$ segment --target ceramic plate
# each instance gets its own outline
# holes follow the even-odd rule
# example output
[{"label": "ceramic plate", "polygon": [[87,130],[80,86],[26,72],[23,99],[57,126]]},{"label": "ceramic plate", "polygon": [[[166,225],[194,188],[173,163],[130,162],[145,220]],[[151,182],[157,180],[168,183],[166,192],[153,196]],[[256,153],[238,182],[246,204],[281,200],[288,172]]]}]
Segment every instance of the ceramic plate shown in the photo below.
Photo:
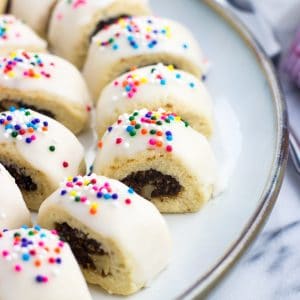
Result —
[{"label": "ceramic plate", "polygon": [[[287,134],[285,109],[274,74],[267,60],[245,29],[222,9],[210,1],[188,0],[151,0],[155,14],[181,21],[192,30],[212,64],[207,83],[217,107],[216,120],[222,119],[221,128],[217,128],[217,134],[228,147],[219,148],[220,139],[213,143],[220,160],[229,151],[235,160],[233,169],[232,161],[227,161],[233,172],[226,191],[208,203],[201,212],[195,214],[166,216],[174,242],[174,252],[171,264],[149,287],[126,299],[160,299],[191,298],[207,290],[232,264],[248,245],[256,234],[272,208],[280,188],[287,155]],[[107,295],[99,289],[91,287],[94,299],[124,299],[120,297]],[[160,251],[159,244],[156,251]]]}]

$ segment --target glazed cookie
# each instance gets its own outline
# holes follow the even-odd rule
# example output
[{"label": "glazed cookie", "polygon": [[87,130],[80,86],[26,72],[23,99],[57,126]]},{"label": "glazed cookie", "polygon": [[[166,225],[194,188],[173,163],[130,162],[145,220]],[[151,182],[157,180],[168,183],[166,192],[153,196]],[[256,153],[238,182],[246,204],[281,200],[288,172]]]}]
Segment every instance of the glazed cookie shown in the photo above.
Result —
[{"label": "glazed cookie", "polygon": [[69,1],[65,0],[61,0],[56,6],[51,19],[49,30],[49,39],[51,47],[54,53],[69,60],[75,65],[80,68],[83,66],[91,39],[97,32],[105,28],[110,24],[115,22],[120,16],[139,15],[146,15],[150,13],[147,0],[109,0],[105,1],[93,0],[84,0],[86,1],[74,0]]},{"label": "glazed cookie", "polygon": [[38,209],[42,201],[54,191],[58,187],[61,180],[67,176],[85,173],[84,155],[84,151],[82,146],[77,139],[69,130],[59,123],[52,119],[28,109],[19,109],[11,108],[10,112],[4,112],[0,114],[0,161],[15,179],[29,208],[34,210]]},{"label": "glazed cookie", "polygon": [[43,40],[29,27],[20,21],[16,19],[13,15],[0,15],[0,55],[5,55],[12,51],[19,49],[24,49],[28,51],[41,52],[46,52],[47,48],[47,43]]},{"label": "glazed cookie", "polygon": [[76,299],[87,300],[92,300],[89,291],[82,275],[68,244],[65,243],[59,239],[55,231],[50,231],[42,229],[38,226],[31,228],[24,227],[16,230],[0,232],[0,299],[3,300],[60,300],[72,300]]},{"label": "glazed cookie", "polygon": [[44,202],[39,211],[38,222],[46,228],[55,228],[62,239],[69,243],[76,258],[80,265],[86,280],[90,283],[99,285],[110,293],[125,295],[132,294],[152,281],[156,275],[164,269],[170,260],[171,245],[170,236],[165,222],[155,206],[135,193],[129,188],[118,181],[93,174],[89,176],[70,178],[64,182],[59,189]]},{"label": "glazed cookie", "polygon": [[205,136],[192,129],[187,123],[174,113],[168,113],[161,110],[154,112],[143,109],[129,115],[125,114],[119,117],[118,121],[108,129],[100,142],[94,167],[95,173],[114,178],[133,188],[136,192],[154,203],[162,213],[175,213],[194,212],[200,209],[202,205],[211,198],[216,177],[216,164],[213,152]]},{"label": "glazed cookie", "polygon": [[25,107],[32,109],[55,119],[63,124],[74,133],[77,134],[87,127],[89,121],[90,97],[85,82],[77,69],[68,62],[56,56],[48,54],[38,54],[20,50],[10,53],[8,56],[0,57],[0,110],[7,110],[10,106]]},{"label": "glazed cookie", "polygon": [[87,59],[83,71],[85,78],[92,93],[93,99],[97,99],[104,86],[121,74],[130,70],[134,66],[142,67],[155,64],[160,62],[189,72],[198,77],[204,74],[207,64],[196,41],[190,32],[185,27],[180,24],[170,20],[149,16],[147,17],[122,18],[112,25],[98,33],[92,40]]},{"label": "glazed cookie", "polygon": [[6,12],[7,4],[8,1],[6,0],[0,0],[0,14],[2,14]]},{"label": "glazed cookie", "polygon": [[45,37],[47,32],[48,23],[53,9],[57,1],[58,0],[25,0],[27,1],[21,0],[11,0],[11,8],[10,12],[18,18],[22,20],[41,36]]},{"label": "glazed cookie", "polygon": [[193,128],[209,137],[212,133],[213,128],[212,103],[211,98],[206,88],[202,82],[192,75],[183,71],[174,69],[173,66],[165,66],[159,63],[159,65],[144,67],[125,74],[111,82],[103,91],[99,99],[97,106],[97,131],[100,138],[103,135],[107,128],[117,120],[119,115],[126,113],[130,113],[137,109],[146,108],[150,110],[161,108],[172,111],[179,114],[190,123]]},{"label": "glazed cookie", "polygon": [[14,180],[4,167],[0,163],[0,228],[11,229],[18,228],[24,224],[29,225],[31,224],[30,213],[27,208],[25,204],[24,200],[20,191]]}]

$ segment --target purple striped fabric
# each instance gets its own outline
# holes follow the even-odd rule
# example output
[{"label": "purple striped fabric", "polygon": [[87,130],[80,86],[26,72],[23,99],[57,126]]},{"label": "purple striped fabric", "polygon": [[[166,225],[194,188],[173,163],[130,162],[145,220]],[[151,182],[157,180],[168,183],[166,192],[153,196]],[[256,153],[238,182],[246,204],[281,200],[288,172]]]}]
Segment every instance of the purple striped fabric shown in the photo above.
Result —
[{"label": "purple striped fabric", "polygon": [[286,59],[285,58],[284,64],[284,68],[285,70],[293,81],[294,82],[300,87],[300,29],[297,34],[295,39],[292,44]]}]

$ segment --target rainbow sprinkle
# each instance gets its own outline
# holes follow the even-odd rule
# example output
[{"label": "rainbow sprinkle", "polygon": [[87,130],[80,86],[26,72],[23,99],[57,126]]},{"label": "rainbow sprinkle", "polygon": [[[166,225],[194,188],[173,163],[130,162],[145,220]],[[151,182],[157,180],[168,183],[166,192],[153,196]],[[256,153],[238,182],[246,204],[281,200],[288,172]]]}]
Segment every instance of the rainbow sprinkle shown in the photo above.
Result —
[{"label": "rainbow sprinkle", "polygon": [[[53,231],[44,230],[37,226],[30,228],[24,226],[20,229],[13,232],[5,230],[0,233],[0,259],[2,259],[2,263],[11,264],[11,268],[15,273],[19,274],[26,270],[29,266],[33,266],[36,271],[33,280],[39,284],[44,284],[50,281],[52,277],[56,276],[59,272],[59,268],[63,261],[61,255],[64,246],[64,242],[60,240],[55,230]],[[41,268],[46,266],[49,269],[47,274],[41,274],[45,272],[40,272]],[[7,247],[1,246],[2,240],[4,245],[8,240],[11,244]]]},{"label": "rainbow sprinkle", "polygon": [[20,25],[23,24],[14,17],[15,16],[9,15],[4,15],[0,16],[0,39],[2,42],[6,42],[13,39],[17,39],[21,37],[21,33],[17,30],[16,25]]},{"label": "rainbow sprinkle", "polygon": [[[112,34],[107,40],[99,40],[99,35],[96,35],[95,39],[100,48],[105,48],[109,47],[113,50],[116,51],[121,49],[120,43],[117,41],[121,40],[127,40],[127,44],[132,48],[136,50],[143,48],[154,49],[158,46],[160,42],[168,40],[172,37],[172,31],[170,26],[162,19],[157,18],[153,17],[128,17],[126,18],[121,18],[115,23],[111,25],[104,29],[104,32],[113,28]],[[184,41],[181,46],[182,49],[185,50],[189,48],[188,44]]]},{"label": "rainbow sprinkle", "polygon": [[37,139],[36,132],[45,134],[48,130],[49,123],[45,120],[42,120],[36,116],[34,112],[28,109],[23,108],[17,109],[15,107],[11,107],[9,112],[4,112],[0,114],[0,126],[4,131],[4,137],[9,139],[13,139],[22,140],[26,143],[29,144],[33,142]]},{"label": "rainbow sprinkle", "polygon": [[[166,66],[160,64],[152,68],[147,68],[146,72],[142,69],[135,70],[129,73],[120,79],[113,82],[113,87],[122,89],[122,95],[128,99],[132,99],[139,92],[139,88],[144,85],[151,84],[156,84],[160,86],[168,86],[169,81],[176,84],[180,82],[179,81],[191,89],[195,89],[196,83],[190,79],[185,78],[184,74],[176,70],[172,65]],[[116,97],[116,95],[113,96]]]},{"label": "rainbow sprinkle", "polygon": [[55,67],[55,64],[52,62],[44,62],[40,54],[33,53],[29,53],[22,50],[18,50],[20,51],[12,52],[7,56],[1,57],[0,62],[0,71],[7,79],[22,78],[38,79],[43,78],[47,79],[51,77],[51,73],[48,71]]},{"label": "rainbow sprinkle", "polygon": [[106,203],[118,203],[122,202],[126,205],[129,205],[133,202],[130,198],[134,192],[132,188],[128,188],[126,197],[120,195],[113,187],[108,181],[103,180],[95,174],[90,175],[71,177],[67,178],[61,185],[60,193],[61,197],[68,197],[72,202],[80,204],[86,206],[88,210],[90,215],[97,215],[101,209],[101,205],[103,205]]},{"label": "rainbow sprinkle", "polygon": [[[144,109],[142,110],[133,112],[131,115],[125,114],[120,116],[116,124],[108,128],[107,132],[104,137],[112,132],[115,128],[120,127],[124,128],[125,138],[121,137],[116,137],[115,144],[118,146],[123,144],[128,147],[128,143],[124,143],[129,139],[134,138],[138,136],[143,136],[148,137],[147,142],[147,147],[150,149],[165,149],[166,152],[172,152],[173,150],[172,141],[173,143],[173,134],[170,125],[175,122],[181,124],[186,127],[190,126],[187,122],[181,119],[181,117],[174,113],[165,112],[162,108],[161,110],[154,112]],[[98,141],[98,148],[100,149],[104,147],[103,141]]]}]

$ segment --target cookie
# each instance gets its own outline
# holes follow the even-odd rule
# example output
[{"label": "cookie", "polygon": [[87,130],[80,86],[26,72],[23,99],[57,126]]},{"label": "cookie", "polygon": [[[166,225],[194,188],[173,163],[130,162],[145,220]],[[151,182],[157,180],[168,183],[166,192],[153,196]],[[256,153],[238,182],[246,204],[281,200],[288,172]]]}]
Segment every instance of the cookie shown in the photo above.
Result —
[{"label": "cookie", "polygon": [[96,33],[107,26],[112,23],[121,16],[136,15],[145,15],[150,13],[147,0],[111,0],[105,1],[93,0],[77,1],[73,0],[69,1],[64,0],[59,2],[56,6],[51,19],[49,30],[49,39],[51,47],[55,54],[67,59],[79,68],[83,66],[91,39]]},{"label": "cookie", "polygon": [[24,227],[16,230],[0,232],[0,299],[3,300],[59,300],[57,299],[70,300],[78,299],[85,300],[92,300],[89,291],[75,259],[70,249],[69,245],[60,240],[55,232],[42,229],[38,226],[31,228]]},{"label": "cookie", "polygon": [[19,49],[24,49],[28,51],[41,52],[47,52],[47,43],[36,34],[32,29],[16,18],[12,15],[0,15],[0,55],[5,55],[12,51]]},{"label": "cookie", "polygon": [[58,0],[25,0],[27,1],[21,0],[11,0],[11,6],[10,13],[11,13],[23,21],[42,37],[46,37],[49,20],[51,16],[52,11],[57,1]]},{"label": "cookie", "polygon": [[94,169],[95,173],[117,179],[131,187],[138,193],[156,205],[162,213],[181,213],[198,211],[211,197],[216,178],[216,163],[212,149],[205,136],[191,128],[187,123],[174,113],[168,113],[162,110],[154,111],[143,109],[129,114],[121,115],[116,123],[109,127],[99,144]]},{"label": "cookie", "polygon": [[25,204],[24,200],[20,191],[14,180],[5,168],[0,164],[0,218],[0,229],[13,229],[18,228],[24,224],[31,225],[30,213]]},{"label": "cookie", "polygon": [[27,205],[30,209],[37,210],[42,202],[55,190],[57,189],[61,180],[70,175],[85,174],[84,153],[84,149],[77,139],[69,130],[59,123],[52,119],[28,109],[16,109],[12,107],[10,111],[1,113],[0,116],[0,161],[14,178],[22,193]]},{"label": "cookie", "polygon": [[129,188],[118,181],[93,174],[89,176],[70,177],[62,183],[61,187],[44,202],[39,211],[38,222],[46,228],[55,228],[62,239],[69,243],[86,279],[90,283],[99,285],[111,294],[129,295],[147,285],[165,268],[169,261],[171,249],[170,235],[165,222],[155,206],[135,193]]},{"label": "cookie", "polygon": [[174,65],[174,67],[188,72],[193,74],[199,78],[205,73],[207,66],[207,61],[203,56],[197,42],[190,31],[182,25],[174,21],[160,18],[148,16],[144,17],[122,18],[105,30],[100,31],[92,40],[85,65],[83,69],[83,73],[92,94],[93,99],[97,99],[104,86],[121,74],[131,70],[132,66],[141,67],[161,63],[168,65]]},{"label": "cookie", "polygon": [[57,120],[70,129],[73,133],[78,134],[89,125],[90,97],[85,83],[79,71],[72,65],[68,62],[56,56],[48,54],[41,54],[28,52],[20,50],[6,56],[0,57],[0,110],[7,110],[10,106],[25,107],[32,109]]},{"label": "cookie", "polygon": [[198,79],[194,76],[182,70],[177,70],[172,66],[166,66],[159,64],[134,70],[119,77],[106,86],[100,96],[97,106],[96,121],[97,119],[97,132],[100,138],[110,125],[114,123],[118,118],[118,116],[124,113],[130,113],[135,110],[145,108],[152,110],[160,108],[172,111],[180,115],[189,122],[192,127],[206,136],[210,137],[213,130],[213,124],[212,101],[205,85]]}]

